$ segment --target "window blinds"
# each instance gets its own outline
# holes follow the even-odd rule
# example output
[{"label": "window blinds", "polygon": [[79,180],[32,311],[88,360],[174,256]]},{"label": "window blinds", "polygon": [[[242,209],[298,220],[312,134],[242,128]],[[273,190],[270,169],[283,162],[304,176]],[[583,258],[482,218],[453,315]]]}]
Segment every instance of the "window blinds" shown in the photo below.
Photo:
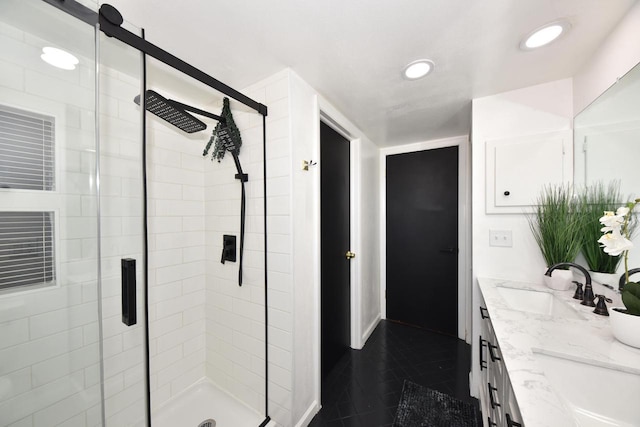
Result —
[{"label": "window blinds", "polygon": [[52,282],[55,278],[54,245],[54,212],[0,212],[0,289],[28,285],[47,283]]},{"label": "window blinds", "polygon": [[[0,189],[47,191],[55,191],[55,179],[54,118],[40,114],[0,105]],[[54,242],[54,213],[45,207],[39,211],[7,211],[13,207],[0,204],[0,290],[4,289],[31,285],[52,283],[55,279]],[[18,196],[30,199],[40,197],[30,192],[20,192]]]},{"label": "window blinds", "polygon": [[48,116],[0,105],[0,188],[39,190],[54,190],[54,160],[54,118]]}]

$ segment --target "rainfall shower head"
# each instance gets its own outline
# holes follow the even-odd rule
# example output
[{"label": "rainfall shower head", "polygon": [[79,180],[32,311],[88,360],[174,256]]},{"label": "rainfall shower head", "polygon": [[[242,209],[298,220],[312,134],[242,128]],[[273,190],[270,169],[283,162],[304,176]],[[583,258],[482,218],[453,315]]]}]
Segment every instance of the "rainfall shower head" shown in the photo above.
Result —
[{"label": "rainfall shower head", "polygon": [[[207,128],[206,124],[185,111],[182,104],[176,102],[165,98],[153,90],[147,90],[145,93],[146,105],[146,109],[150,112],[187,133],[193,133],[201,131]],[[133,99],[136,104],[140,105],[140,94]]]}]

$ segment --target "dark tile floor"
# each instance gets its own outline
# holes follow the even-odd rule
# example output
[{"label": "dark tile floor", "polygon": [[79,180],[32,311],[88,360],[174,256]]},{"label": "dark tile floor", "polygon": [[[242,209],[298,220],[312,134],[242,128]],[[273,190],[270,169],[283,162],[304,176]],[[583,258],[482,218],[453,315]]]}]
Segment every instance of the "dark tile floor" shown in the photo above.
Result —
[{"label": "dark tile floor", "polygon": [[405,378],[428,388],[435,389],[476,405],[478,401],[469,395],[470,346],[458,339],[414,327],[383,320],[377,327],[362,350],[349,350],[323,382],[322,387],[322,408],[309,425],[309,427],[325,426],[330,427],[379,427],[392,425]]}]

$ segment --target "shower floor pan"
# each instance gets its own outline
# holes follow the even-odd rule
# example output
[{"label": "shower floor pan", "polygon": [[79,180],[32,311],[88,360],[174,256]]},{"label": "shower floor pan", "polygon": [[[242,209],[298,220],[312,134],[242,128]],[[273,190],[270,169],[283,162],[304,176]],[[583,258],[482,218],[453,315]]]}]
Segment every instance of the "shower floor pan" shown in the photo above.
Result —
[{"label": "shower floor pan", "polygon": [[213,419],[216,427],[256,427],[264,420],[264,416],[254,412],[248,407],[217,387],[214,383],[204,377],[182,393],[170,400],[152,413],[152,427],[199,427],[204,420]]}]

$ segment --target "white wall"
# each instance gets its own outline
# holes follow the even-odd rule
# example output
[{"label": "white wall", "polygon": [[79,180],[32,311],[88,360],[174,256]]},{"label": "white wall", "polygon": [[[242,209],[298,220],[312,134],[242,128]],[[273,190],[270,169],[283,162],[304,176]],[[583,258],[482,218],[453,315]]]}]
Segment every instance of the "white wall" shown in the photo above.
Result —
[{"label": "white wall", "polygon": [[[485,214],[485,143],[489,140],[529,136],[557,131],[571,130],[573,117],[571,79],[566,79],[473,100],[472,151],[473,188],[472,192],[473,230],[473,272],[475,277],[481,276],[542,282],[539,273],[545,266],[543,260],[532,236],[524,214]],[[513,247],[509,248],[489,246],[489,229],[512,230],[513,236]],[[526,174],[535,174],[536,170],[527,170]],[[571,150],[573,144],[569,143],[565,149]],[[566,152],[565,156],[572,157],[572,152]],[[568,177],[573,176],[569,170]]]},{"label": "white wall", "polygon": [[575,115],[581,111],[634,66],[640,62],[640,21],[640,3],[636,3],[629,11],[596,52],[573,78],[574,108]]},{"label": "white wall", "polygon": [[[505,278],[537,283],[541,283],[545,263],[533,238],[524,214],[485,214],[485,191],[485,144],[489,140],[527,136],[558,131],[570,131],[572,127],[573,111],[572,83],[570,79],[566,79],[473,100],[472,111],[472,241],[473,301],[472,312],[474,329],[472,343],[477,343],[479,333],[474,326],[481,324],[478,310],[479,292],[476,282],[477,277]],[[489,229],[512,230],[513,247],[489,247]],[[475,362],[472,366],[471,394],[477,395],[479,373]],[[473,345],[472,360],[476,362],[478,347]],[[566,147],[568,156],[572,156],[571,147]],[[536,170],[529,170],[522,173],[535,174]]]},{"label": "white wall", "polygon": [[318,140],[319,122],[315,93],[311,87],[294,73],[289,70],[291,124],[291,142],[290,165],[292,184],[291,212],[293,239],[292,263],[293,269],[293,346],[292,419],[294,423],[308,410],[309,404],[316,399],[318,386],[313,375],[318,367],[317,342],[319,299],[318,288],[319,266],[317,261],[319,257],[319,212],[320,206],[318,198],[320,186],[320,171],[318,166],[311,166],[307,172],[302,169],[302,160],[319,160]]}]

